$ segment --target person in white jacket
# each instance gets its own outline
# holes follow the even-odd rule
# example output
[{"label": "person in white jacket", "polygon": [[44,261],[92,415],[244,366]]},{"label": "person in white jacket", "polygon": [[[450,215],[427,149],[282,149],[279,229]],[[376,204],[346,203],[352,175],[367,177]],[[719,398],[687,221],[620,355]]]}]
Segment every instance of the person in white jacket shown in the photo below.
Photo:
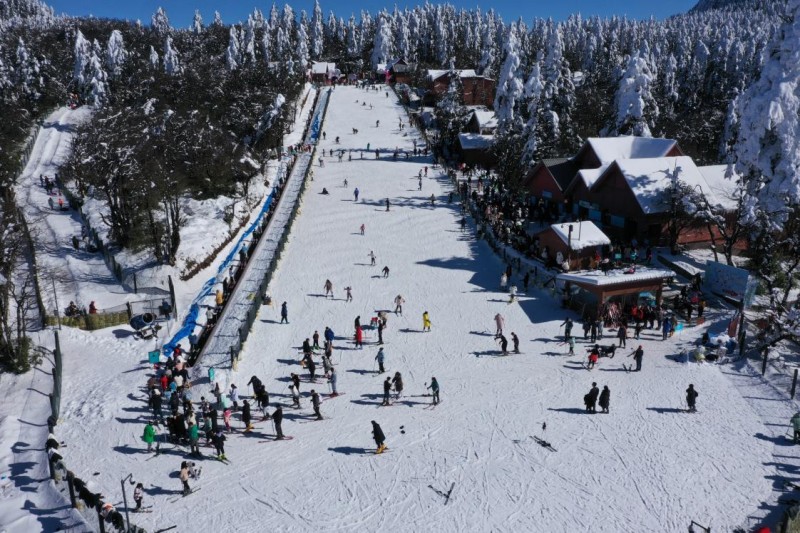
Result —
[{"label": "person in white jacket", "polygon": [[292,396],[293,401],[293,405],[298,408],[300,408],[300,396],[297,387],[293,384],[289,386],[290,392]]},{"label": "person in white jacket", "polygon": [[229,395],[229,397],[233,405],[234,411],[238,411],[238,407],[239,395],[238,389],[235,384],[231,384]]},{"label": "person in white jacket", "polygon": [[135,489],[133,494],[133,498],[136,504],[134,511],[139,511],[142,509],[143,491],[143,483],[138,483]]},{"label": "person in white jacket", "polygon": [[503,273],[500,278],[500,286],[501,290],[506,290],[508,279],[507,274]]},{"label": "person in white jacket", "polygon": [[405,302],[405,301],[402,296],[398,294],[394,300],[395,306],[396,306],[394,311],[396,315],[397,314],[402,315],[402,306]]},{"label": "person in white jacket", "polygon": [[504,324],[504,317],[499,313],[497,313],[494,318],[496,325],[496,336],[500,336],[503,332]]}]

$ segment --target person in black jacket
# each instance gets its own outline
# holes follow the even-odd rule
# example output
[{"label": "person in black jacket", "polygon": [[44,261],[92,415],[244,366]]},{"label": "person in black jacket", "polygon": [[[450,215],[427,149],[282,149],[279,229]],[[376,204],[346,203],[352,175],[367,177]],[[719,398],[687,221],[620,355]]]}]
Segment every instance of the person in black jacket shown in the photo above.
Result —
[{"label": "person in black jacket", "polygon": [[249,402],[246,400],[244,400],[242,410],[242,420],[245,426],[246,431],[252,429],[251,420],[251,411]]},{"label": "person in black jacket", "polygon": [[282,407],[279,405],[276,409],[272,415],[272,419],[275,427],[276,433],[276,439],[279,440],[284,439],[284,437],[281,426],[282,422],[283,414]]},{"label": "person in black jacket", "polygon": [[381,428],[377,422],[371,420],[372,427],[373,427],[372,431],[373,437],[377,446],[376,453],[382,453],[386,449],[385,440],[385,436]]},{"label": "person in black jacket", "polygon": [[288,324],[288,315],[287,302],[284,301],[281,306],[281,318],[280,323],[284,323],[284,322]]},{"label": "person in black jacket", "polygon": [[696,412],[696,399],[698,395],[697,391],[694,389],[693,384],[690,384],[686,391],[686,399],[688,407],[688,412]]},{"label": "person in black jacket", "polygon": [[256,396],[262,384],[261,380],[258,377],[254,375],[250,378],[250,380],[247,384],[247,386],[253,385],[254,396]]},{"label": "person in black jacket", "polygon": [[605,385],[599,397],[599,404],[603,413],[609,413],[610,392],[609,387]]},{"label": "person in black jacket", "polygon": [[597,388],[597,384],[593,381],[592,387],[585,397],[586,410],[590,412],[596,412],[596,404],[600,390]]},{"label": "person in black jacket", "polygon": [[384,389],[384,393],[382,405],[387,406],[389,405],[390,394],[392,385],[390,377],[387,377],[383,385]]},{"label": "person in black jacket", "polygon": [[316,416],[316,420],[323,420],[320,411],[320,399],[319,395],[316,391],[312,389],[311,392],[311,397],[313,409]]}]

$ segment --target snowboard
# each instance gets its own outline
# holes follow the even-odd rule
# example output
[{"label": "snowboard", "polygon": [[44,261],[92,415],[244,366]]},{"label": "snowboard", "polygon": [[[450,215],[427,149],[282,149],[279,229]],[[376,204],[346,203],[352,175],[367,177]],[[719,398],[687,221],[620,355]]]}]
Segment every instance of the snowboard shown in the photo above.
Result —
[{"label": "snowboard", "polygon": [[342,396],[346,394],[345,392],[339,392],[336,396],[328,395],[320,400],[323,401],[323,402],[329,400],[334,399],[337,397]]}]

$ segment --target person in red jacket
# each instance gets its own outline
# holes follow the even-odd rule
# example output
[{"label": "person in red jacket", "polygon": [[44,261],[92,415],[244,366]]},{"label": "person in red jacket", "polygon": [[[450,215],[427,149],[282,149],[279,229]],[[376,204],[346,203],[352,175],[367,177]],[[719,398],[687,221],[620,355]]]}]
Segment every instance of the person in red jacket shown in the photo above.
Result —
[{"label": "person in red jacket", "polygon": [[360,325],[356,328],[355,337],[355,341],[356,347],[361,348],[359,349],[363,348],[363,331]]}]

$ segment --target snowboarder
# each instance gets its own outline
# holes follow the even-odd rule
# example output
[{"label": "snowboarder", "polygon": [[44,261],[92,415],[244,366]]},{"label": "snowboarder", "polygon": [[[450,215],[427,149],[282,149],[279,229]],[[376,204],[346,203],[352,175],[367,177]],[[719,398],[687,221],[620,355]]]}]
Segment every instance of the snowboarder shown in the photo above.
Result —
[{"label": "snowboarder", "polygon": [[384,278],[388,278],[389,274],[390,271],[388,266],[384,266],[384,267],[382,270],[383,276]]},{"label": "snowboarder", "polygon": [[328,278],[324,284],[325,296],[327,300],[328,294],[333,300],[334,296],[332,288],[332,283]]},{"label": "snowboarder", "polygon": [[280,323],[287,323],[288,325],[288,313],[287,302],[284,301],[281,306],[281,318]]},{"label": "snowboarder", "polygon": [[319,394],[312,388],[311,393],[312,406],[314,413],[317,417],[316,420],[324,420],[320,412],[320,401]]},{"label": "snowboarder", "polygon": [[432,399],[433,405],[438,404],[440,400],[439,396],[440,390],[438,382],[436,378],[432,376],[431,380],[431,384],[427,388],[431,390],[432,394]]},{"label": "snowboarder", "polygon": [[384,363],[385,357],[384,348],[382,347],[380,348],[379,348],[378,352],[375,358],[378,364],[379,372],[377,373],[381,373],[385,372]]},{"label": "snowboarder", "polygon": [[251,411],[250,406],[247,400],[243,400],[242,416],[242,420],[245,426],[245,431],[248,431],[252,429],[251,418]]},{"label": "snowboarder", "polygon": [[401,374],[398,370],[395,374],[392,380],[395,389],[396,395],[396,400],[399,400],[402,394],[403,388],[403,383]]},{"label": "snowboarder", "polygon": [[513,351],[516,355],[520,353],[519,348],[519,339],[515,333],[511,331],[511,337],[514,348]]},{"label": "snowboarder", "polygon": [[429,332],[431,328],[431,323],[428,312],[426,310],[423,314],[422,318],[423,322],[423,327],[422,332],[428,331]]},{"label": "snowboarder", "polygon": [[284,438],[282,431],[282,427],[281,427],[283,415],[282,407],[279,405],[273,413],[272,418],[275,427],[276,433],[276,439],[280,440]]},{"label": "snowboarder", "polygon": [[134,490],[133,497],[134,501],[136,504],[134,511],[140,511],[142,508],[143,494],[144,492],[143,485],[140,481],[136,486]]},{"label": "snowboarder", "polygon": [[603,413],[609,413],[610,392],[609,387],[605,385],[599,397],[599,404]]},{"label": "snowboarder", "polygon": [[636,365],[635,371],[640,371],[643,357],[643,348],[640,344],[637,349],[628,356],[629,358],[632,354]]},{"label": "snowboarder", "polygon": [[390,405],[390,394],[392,385],[391,382],[391,378],[387,377],[385,380],[383,385],[384,391],[383,401],[381,405],[386,406]]},{"label": "snowboarder", "polygon": [[573,325],[571,318],[567,317],[563,323],[560,325],[565,327],[565,331],[564,336],[565,342],[568,342],[571,337],[571,333]]},{"label": "snowboarder", "polygon": [[188,482],[189,480],[189,469],[187,461],[183,461],[181,467],[179,477],[183,485],[183,489],[182,493],[184,497],[191,493],[191,489]]},{"label": "snowboarder", "polygon": [[[699,394],[697,392],[691,383],[686,390],[686,400],[689,412],[696,412],[696,399]],[[798,425],[793,416],[792,420],[795,428],[795,442],[797,442],[798,436]],[[797,417],[797,415],[794,416]]]},{"label": "snowboarder", "polygon": [[356,187],[354,190],[354,202],[358,202],[359,193],[359,189]]},{"label": "snowboarder", "polygon": [[402,310],[402,306],[405,302],[405,301],[402,296],[398,294],[394,300],[395,306],[394,314],[398,314],[402,316],[403,312]]},{"label": "snowboarder", "polygon": [[371,420],[372,428],[372,434],[375,441],[377,447],[376,454],[380,454],[386,449],[385,440],[385,436],[381,428],[377,422]]},{"label": "snowboarder", "polygon": [[225,434],[220,430],[213,435],[212,440],[217,454],[217,458],[223,461],[226,460],[224,445],[226,438]]},{"label": "snowboarder", "polygon": [[500,336],[503,332],[504,322],[504,317],[499,313],[497,313],[494,318],[496,325],[496,336]]},{"label": "snowboarder", "polygon": [[156,432],[154,426],[149,421],[145,427],[142,439],[147,443],[147,450],[148,452],[152,451],[152,446],[155,441],[156,436]]}]

